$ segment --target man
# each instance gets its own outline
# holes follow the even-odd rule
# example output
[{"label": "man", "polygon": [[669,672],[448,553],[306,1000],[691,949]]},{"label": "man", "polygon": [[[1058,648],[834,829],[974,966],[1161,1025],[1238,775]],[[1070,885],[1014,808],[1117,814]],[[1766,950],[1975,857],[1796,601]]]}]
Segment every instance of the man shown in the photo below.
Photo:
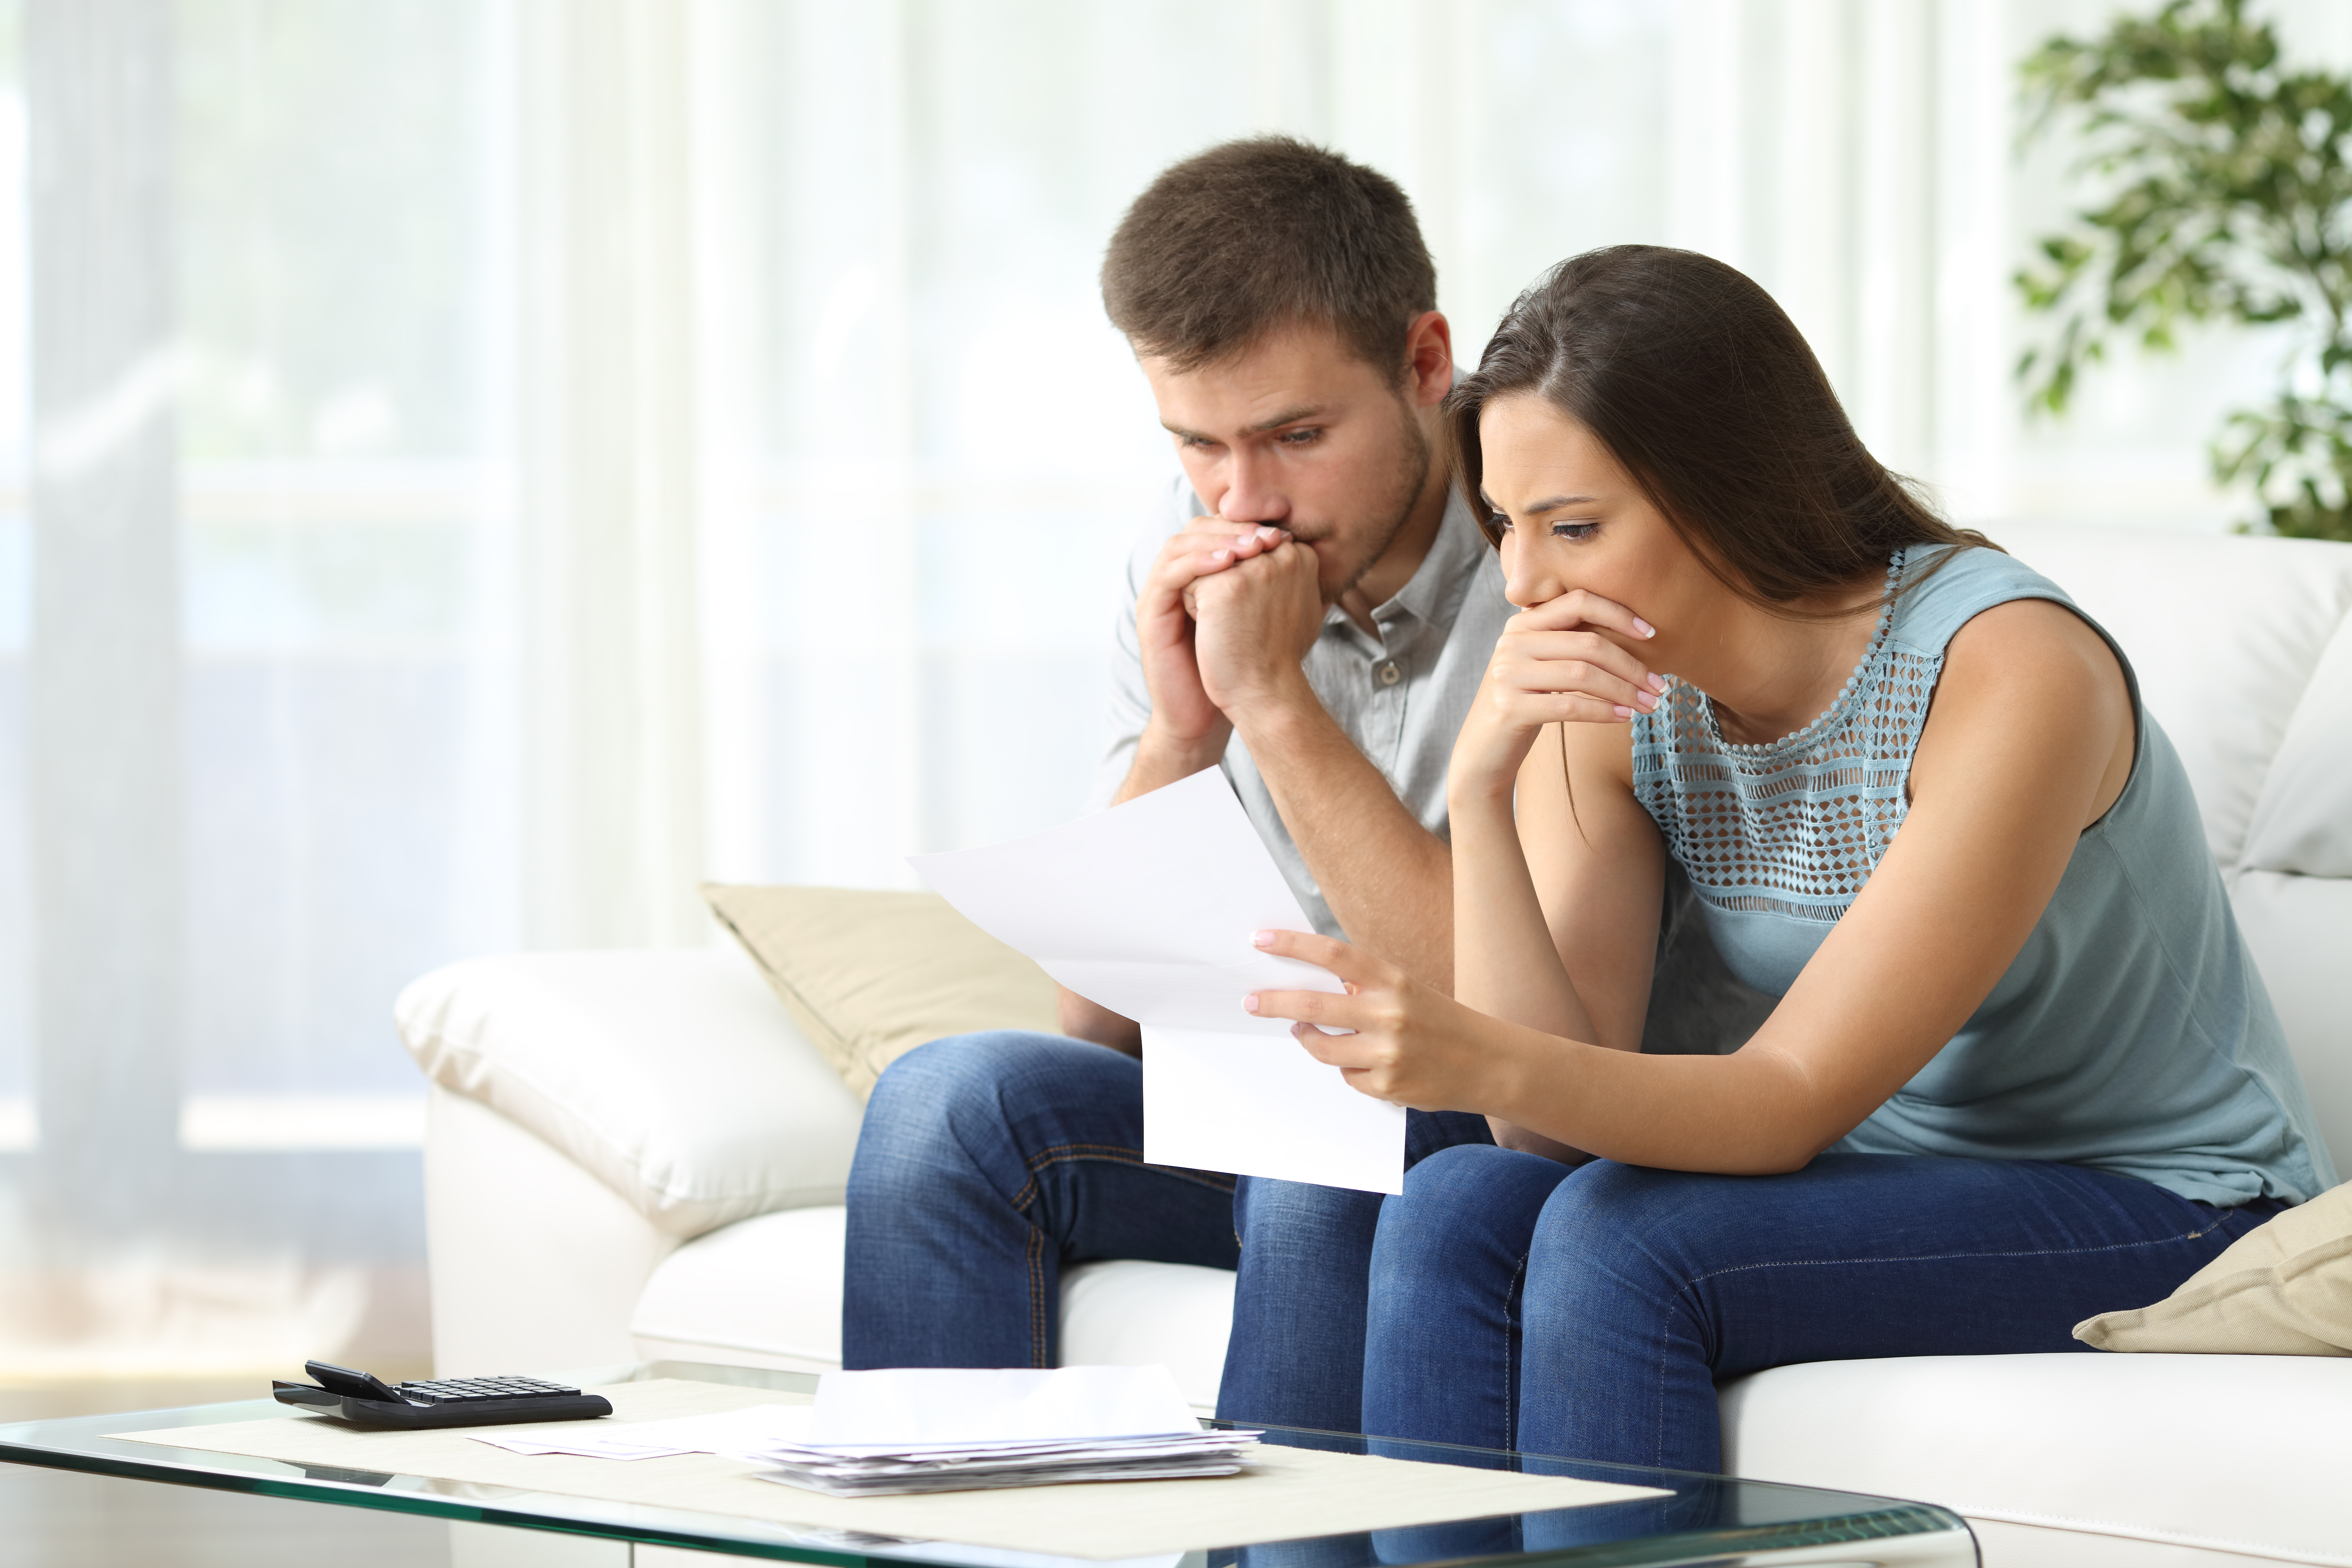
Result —
[{"label": "man", "polygon": [[[1451,989],[1451,894],[1444,787],[1450,749],[1510,608],[1482,537],[1447,479],[1439,406],[1453,381],[1450,328],[1435,307],[1434,271],[1404,193],[1381,174],[1286,137],[1224,143],[1168,169],[1137,199],[1112,238],[1101,274],[1106,310],[1134,349],[1184,470],[1167,519],[1137,549],[1114,678],[1115,738],[1097,784],[1097,805],[1119,802],[1220,765],[1318,930],[1373,950],[1434,987]],[[1231,1418],[1352,1431],[1359,1421],[1360,1386],[1298,1386],[1286,1344],[1363,1339],[1364,1279],[1299,1279],[1245,1247],[1253,1214],[1299,1205],[1369,1254],[1378,1195],[1143,1163],[1139,1028],[1066,991],[1059,1037],[1005,1032],[933,1042],[892,1065],[873,1093],[850,1179],[845,1365],[1054,1365],[1059,1267],[1088,1258],[1134,1258],[1242,1268],[1220,1413]],[[1411,1113],[1407,1161],[1457,1141],[1487,1139],[1482,1118]]]}]

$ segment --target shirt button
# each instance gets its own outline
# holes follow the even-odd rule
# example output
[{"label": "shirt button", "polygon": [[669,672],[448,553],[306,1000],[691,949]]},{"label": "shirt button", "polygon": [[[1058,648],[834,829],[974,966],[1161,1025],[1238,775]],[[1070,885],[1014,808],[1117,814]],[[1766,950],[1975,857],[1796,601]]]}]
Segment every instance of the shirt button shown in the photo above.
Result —
[{"label": "shirt button", "polygon": [[1379,681],[1382,686],[1394,686],[1402,678],[1402,671],[1393,659],[1383,663],[1377,667],[1376,674]]}]

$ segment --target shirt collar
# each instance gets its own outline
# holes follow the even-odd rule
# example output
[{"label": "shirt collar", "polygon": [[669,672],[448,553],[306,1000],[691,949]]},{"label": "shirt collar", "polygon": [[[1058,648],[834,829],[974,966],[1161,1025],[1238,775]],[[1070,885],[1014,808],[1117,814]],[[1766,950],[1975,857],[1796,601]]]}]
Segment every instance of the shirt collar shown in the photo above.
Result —
[{"label": "shirt collar", "polygon": [[[1404,616],[1424,626],[1449,626],[1469,587],[1482,569],[1487,568],[1492,552],[1456,487],[1448,486],[1446,508],[1429,550],[1411,578],[1391,599],[1374,608],[1376,623]],[[1350,626],[1354,625],[1336,604],[1327,610],[1327,622],[1335,617]]]}]

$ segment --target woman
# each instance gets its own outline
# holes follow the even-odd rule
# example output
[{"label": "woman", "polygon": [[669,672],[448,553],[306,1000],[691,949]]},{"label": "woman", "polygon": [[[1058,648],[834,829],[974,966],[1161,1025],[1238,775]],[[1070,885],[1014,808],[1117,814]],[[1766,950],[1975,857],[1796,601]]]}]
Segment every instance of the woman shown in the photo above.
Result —
[{"label": "woman", "polygon": [[[2159,1299],[2251,1226],[2335,1182],[2276,1020],[2232,921],[2179,760],[2140,703],[2127,661],[2054,584],[1930,512],[1862,447],[1801,335],[1760,288],[1728,267],[1686,252],[1626,246],[1570,259],[1517,302],[1449,406],[1463,483],[1497,542],[1517,616],[1502,638],[1451,764],[1457,994],[1448,1000],[1346,945],[1303,933],[1260,933],[1260,945],[1336,972],[1351,994],[1265,994],[1252,1000],[1365,1093],[1423,1110],[1484,1112],[1496,1142],[1449,1147],[1417,1163],[1379,1222],[1363,1375],[1366,1432],[1707,1471],[1720,1467],[1714,1379],[1784,1363],[1847,1357],[2064,1350],[2080,1318]],[[1713,939],[1737,973],[1781,1001],[1752,1040],[1726,1057],[1640,1055],[1663,868],[1671,854],[1698,888]]]}]

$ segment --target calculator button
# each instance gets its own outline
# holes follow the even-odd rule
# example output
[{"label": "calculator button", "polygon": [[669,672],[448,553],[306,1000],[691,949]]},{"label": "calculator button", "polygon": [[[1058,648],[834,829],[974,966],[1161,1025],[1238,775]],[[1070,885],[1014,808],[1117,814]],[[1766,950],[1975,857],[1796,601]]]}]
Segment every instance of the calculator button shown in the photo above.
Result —
[{"label": "calculator button", "polygon": [[399,1384],[395,1391],[404,1401],[420,1405],[491,1405],[505,1402],[534,1401],[551,1396],[577,1396],[582,1391],[575,1386],[520,1375],[474,1378],[422,1380]]}]

